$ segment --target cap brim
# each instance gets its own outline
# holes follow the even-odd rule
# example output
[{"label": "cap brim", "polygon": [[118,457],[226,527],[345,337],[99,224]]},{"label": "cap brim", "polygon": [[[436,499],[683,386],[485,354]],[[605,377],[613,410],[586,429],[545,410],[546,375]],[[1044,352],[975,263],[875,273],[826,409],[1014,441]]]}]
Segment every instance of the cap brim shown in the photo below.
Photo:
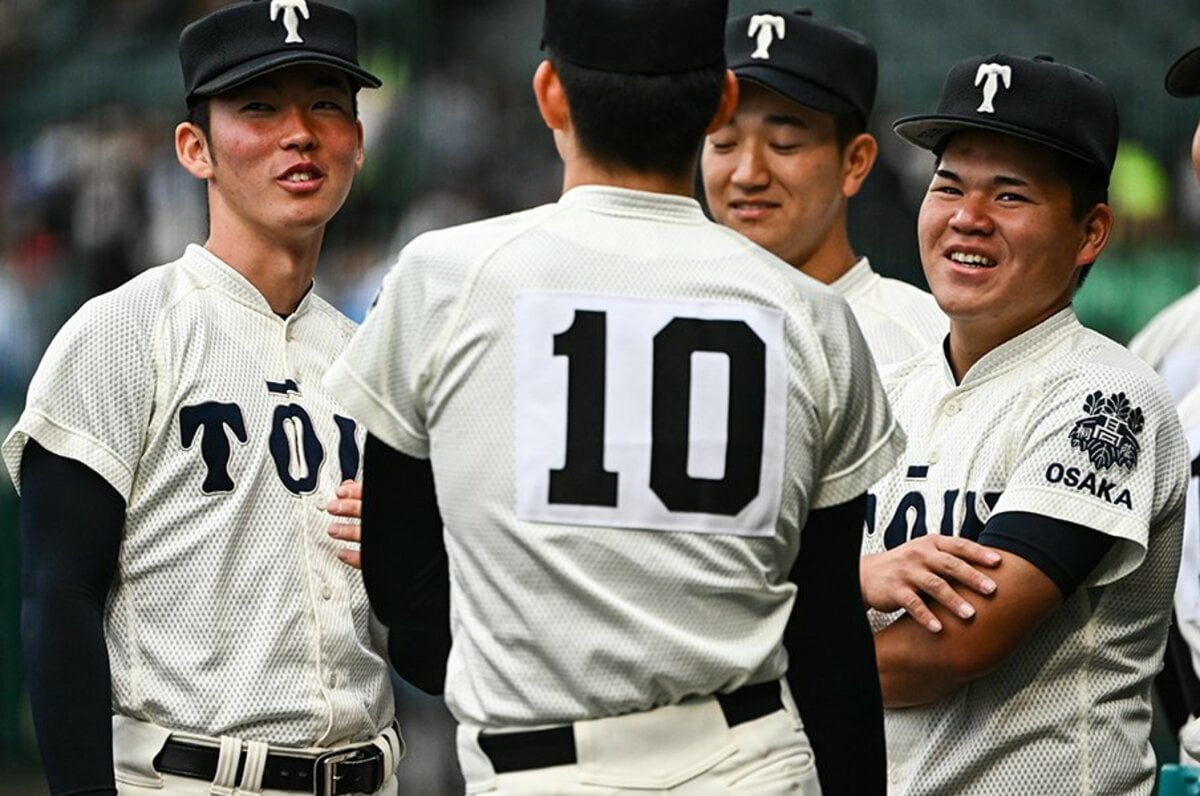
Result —
[{"label": "cap brim", "polygon": [[737,79],[752,82],[771,90],[796,103],[820,111],[837,114],[852,113],[862,115],[856,106],[842,97],[806,79],[770,66],[755,64],[734,66],[732,69]]},{"label": "cap brim", "polygon": [[967,130],[983,130],[1003,133],[1046,146],[1065,153],[1085,162],[1101,167],[1105,166],[1083,152],[1065,146],[1051,138],[1026,129],[1007,124],[1003,122],[966,117],[943,115],[917,115],[900,118],[893,125],[894,132],[902,138],[921,148],[935,150],[948,135]]},{"label": "cap brim", "polygon": [[1179,58],[1169,69],[1165,79],[1166,90],[1172,95],[1178,97],[1187,97],[1200,96],[1200,46],[1189,51]]},{"label": "cap brim", "polygon": [[273,53],[243,63],[196,87],[192,92],[192,96],[209,96],[220,93],[267,73],[284,67],[302,64],[314,64],[330,66],[345,72],[359,87],[380,88],[382,81],[356,64],[334,56],[309,50]]}]

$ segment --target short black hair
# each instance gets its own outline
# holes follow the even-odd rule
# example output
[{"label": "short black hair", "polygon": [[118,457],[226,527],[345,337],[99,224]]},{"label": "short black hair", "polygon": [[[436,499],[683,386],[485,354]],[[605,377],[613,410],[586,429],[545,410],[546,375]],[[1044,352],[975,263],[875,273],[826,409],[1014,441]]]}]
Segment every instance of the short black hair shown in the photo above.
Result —
[{"label": "short black hair", "polygon": [[661,75],[626,74],[584,68],[563,60],[550,51],[549,56],[567,96],[571,118],[579,143],[587,155],[602,165],[630,169],[636,172],[678,176],[690,174],[707,128],[718,108],[723,88],[726,69],[723,61],[701,69]]},{"label": "short black hair", "polygon": [[850,142],[859,135],[867,132],[868,128],[864,119],[857,112],[847,112],[839,114],[834,114],[835,135],[839,151],[844,151]]}]

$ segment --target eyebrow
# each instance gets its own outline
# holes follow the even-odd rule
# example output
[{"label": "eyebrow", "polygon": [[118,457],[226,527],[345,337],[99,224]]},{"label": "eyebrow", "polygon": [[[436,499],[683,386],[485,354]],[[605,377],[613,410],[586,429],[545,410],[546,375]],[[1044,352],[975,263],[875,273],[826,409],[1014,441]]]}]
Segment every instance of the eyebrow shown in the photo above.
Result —
[{"label": "eyebrow", "polygon": [[[1027,187],[1030,183],[1022,178],[1015,176],[1001,174],[994,176],[991,180],[991,184],[998,186],[1023,187]],[[945,168],[939,168],[935,170],[935,176],[945,179],[960,183],[964,181],[957,173]]]},{"label": "eyebrow", "polygon": [[808,126],[802,118],[798,116],[787,114],[768,114],[764,120],[766,124],[795,127],[806,129]]}]

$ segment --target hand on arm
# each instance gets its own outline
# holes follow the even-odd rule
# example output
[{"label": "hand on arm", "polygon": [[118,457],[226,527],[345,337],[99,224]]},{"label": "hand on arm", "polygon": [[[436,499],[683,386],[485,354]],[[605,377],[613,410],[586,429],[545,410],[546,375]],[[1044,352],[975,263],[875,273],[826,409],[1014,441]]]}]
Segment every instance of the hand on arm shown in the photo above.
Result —
[{"label": "hand on arm", "polygon": [[995,568],[1001,560],[998,552],[965,538],[937,535],[927,535],[907,542],[887,552],[863,556],[860,561],[860,575],[863,601],[866,606],[882,612],[904,609],[918,623],[932,633],[940,632],[944,624],[926,603],[927,598],[963,620],[974,616],[975,607],[951,585],[957,584],[978,595],[991,595],[996,589],[995,581],[976,567]]},{"label": "hand on arm", "polygon": [[[355,520],[362,520],[362,483],[347,479],[337,487],[334,498],[329,501],[327,510],[334,518],[328,529],[329,536],[337,540],[351,543],[351,547],[340,548],[337,552],[338,559],[357,570],[362,568],[360,550],[358,546],[361,540],[361,524]],[[351,520],[350,522],[339,521],[339,518]]]},{"label": "hand on arm", "polygon": [[884,705],[890,709],[927,704],[949,695],[968,683],[982,676],[1004,660],[1041,621],[1061,603],[1062,593],[1052,579],[1022,557],[999,551],[1000,562],[991,573],[997,587],[991,596],[983,599],[980,610],[966,620],[938,602],[926,608],[944,628],[940,633],[930,633],[911,615],[906,615],[875,635],[875,645]]}]

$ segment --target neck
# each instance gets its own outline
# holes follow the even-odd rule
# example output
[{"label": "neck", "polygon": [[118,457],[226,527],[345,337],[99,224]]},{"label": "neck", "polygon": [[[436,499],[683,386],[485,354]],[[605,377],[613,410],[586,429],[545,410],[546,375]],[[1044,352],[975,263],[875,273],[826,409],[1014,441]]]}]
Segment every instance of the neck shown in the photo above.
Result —
[{"label": "neck", "polygon": [[585,159],[568,159],[564,165],[563,192],[584,185],[598,185],[624,188],[643,191],[693,197],[693,181],[690,175],[673,176],[659,173],[644,173],[626,169],[617,169],[605,167]]},{"label": "neck", "polygon": [[203,246],[241,275],[256,288],[277,315],[285,316],[292,315],[312,285],[313,275],[316,271],[322,232],[305,241],[265,240],[261,238],[231,237],[219,234],[215,227]]},{"label": "neck", "polygon": [[956,383],[960,383],[972,367],[981,359],[993,350],[1045,321],[1069,305],[1069,303],[1052,308],[1019,328],[1000,329],[984,322],[950,319],[950,328],[946,353]]},{"label": "neck", "polygon": [[311,287],[324,234],[324,227],[302,232],[253,230],[242,224],[234,225],[219,223],[214,219],[205,248],[246,278],[262,294],[274,313],[286,316],[294,312]]},{"label": "neck", "polygon": [[799,262],[791,261],[792,265],[807,275],[827,285],[834,283],[852,269],[857,263],[859,259],[850,245],[844,219],[834,225],[829,234],[822,242],[816,251]]}]

